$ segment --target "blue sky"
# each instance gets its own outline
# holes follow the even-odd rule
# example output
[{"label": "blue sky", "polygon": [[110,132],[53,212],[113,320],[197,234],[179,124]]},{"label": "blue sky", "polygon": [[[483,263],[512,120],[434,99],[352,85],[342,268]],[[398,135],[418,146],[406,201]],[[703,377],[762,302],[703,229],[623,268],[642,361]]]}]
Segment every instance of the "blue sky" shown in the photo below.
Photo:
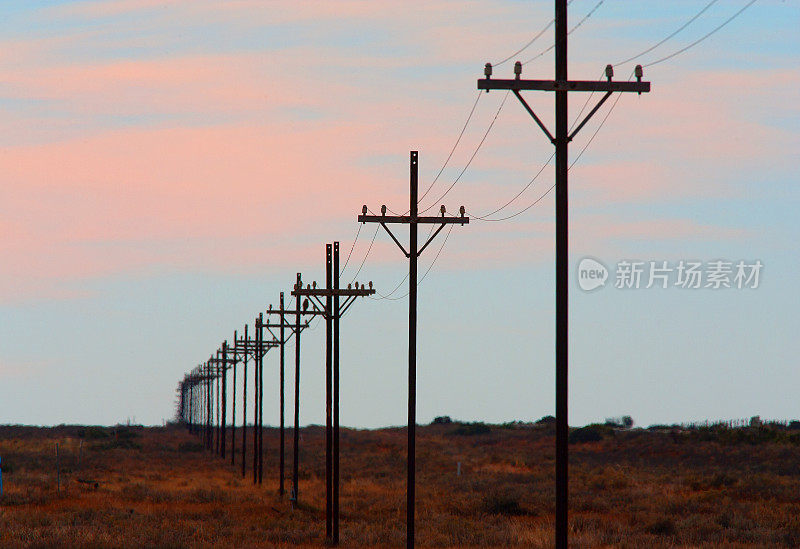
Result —
[{"label": "blue sky", "polygon": [[[499,61],[532,38],[552,17],[552,2],[433,3],[413,14],[398,2],[322,4],[113,0],[106,2],[5,2],[0,10],[0,126],[3,137],[0,170],[0,422],[33,424],[142,422],[155,425],[172,416],[176,382],[291,286],[296,272],[321,281],[325,242],[339,239],[345,253],[351,249],[361,205],[405,207],[409,149],[419,149],[423,189],[443,164],[476,97],[475,83],[486,61]],[[653,93],[623,97],[570,174],[572,261],[592,255],[612,268],[619,260],[762,260],[761,286],[755,290],[603,289],[586,294],[571,283],[570,424],[580,424],[629,413],[640,424],[746,417],[800,418],[793,389],[800,381],[797,340],[792,331],[797,302],[798,175],[800,10],[795,3],[760,0],[708,40],[669,61],[644,69]],[[554,364],[553,200],[548,194],[535,207],[509,221],[456,227],[420,290],[419,421],[439,415],[482,421],[534,420],[553,412]],[[356,304],[342,324],[342,423],[362,428],[405,423],[406,300],[365,300]],[[471,165],[442,202],[453,212],[463,203],[473,215],[492,211],[518,193],[548,158],[552,149],[518,103],[510,96]],[[571,78],[596,79],[605,66],[646,49],[691,18],[706,1],[654,2],[607,0],[570,37]],[[482,95],[462,140],[423,206],[442,194],[464,168],[501,104],[501,92]],[[324,417],[323,330],[320,325],[304,339],[302,423],[321,423]],[[405,265],[390,239],[380,232],[359,276],[386,293],[402,279]],[[680,34],[640,60],[649,63],[703,36],[744,5],[745,1],[721,0]],[[277,353],[269,353],[264,420],[277,422]],[[504,214],[512,214],[531,204],[553,183],[551,166]],[[367,252],[375,228],[363,227],[344,277],[349,282]],[[549,78],[553,72],[549,53],[524,68],[524,77]],[[570,147],[574,159],[608,111],[608,103]],[[552,127],[552,98],[541,93],[528,99]],[[598,4],[594,0],[575,0],[570,6],[571,26]],[[519,57],[525,61],[553,42],[549,31]],[[422,258],[423,273],[439,249],[441,237]],[[496,77],[511,73],[510,63],[497,68]],[[572,117],[584,102],[572,97]]]}]

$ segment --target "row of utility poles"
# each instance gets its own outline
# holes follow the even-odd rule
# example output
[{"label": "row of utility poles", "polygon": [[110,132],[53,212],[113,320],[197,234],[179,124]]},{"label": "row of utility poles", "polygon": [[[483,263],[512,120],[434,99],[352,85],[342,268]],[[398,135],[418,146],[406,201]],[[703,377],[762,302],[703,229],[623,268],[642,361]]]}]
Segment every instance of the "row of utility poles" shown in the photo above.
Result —
[{"label": "row of utility poles", "polygon": [[[263,483],[263,421],[264,357],[271,348],[280,348],[279,385],[279,495],[284,496],[285,412],[285,347],[294,336],[295,361],[292,484],[290,499],[294,507],[299,497],[299,436],[301,331],[309,327],[310,318],[318,316],[326,321],[325,375],[326,399],[326,538],[330,544],[339,544],[340,488],[340,419],[339,415],[340,371],[340,320],[358,298],[374,295],[372,284],[351,283],[342,288],[339,261],[339,241],[326,245],[326,280],[323,288],[315,282],[304,285],[299,272],[290,294],[295,298],[295,309],[285,309],[284,294],[280,294],[279,308],[275,309],[271,305],[256,318],[254,334],[250,336],[249,325],[244,327],[243,338],[235,331],[232,345],[226,340],[210,358],[187,374],[179,384],[178,416],[191,432],[203,437],[207,449],[226,459],[228,372],[233,374],[233,407],[230,432],[231,464],[235,463],[236,434],[235,405],[237,386],[237,366],[242,366],[242,417],[241,476],[246,475],[248,361],[253,360],[253,483]],[[362,223],[380,223],[409,260],[408,416],[407,499],[407,536],[409,546],[413,546],[415,504],[416,358],[418,258],[447,225],[470,223],[462,205],[459,216],[446,216],[442,205],[439,216],[419,216],[418,211],[418,152],[410,151],[410,212],[403,216],[386,215],[386,206],[381,206],[381,215],[368,215],[366,205],[357,219]],[[389,228],[389,224],[409,225],[408,250]],[[420,247],[418,239],[419,224],[439,226]]]},{"label": "row of utility poles", "polygon": [[[284,346],[291,337],[295,337],[294,446],[291,502],[298,502],[300,352],[300,334],[308,325],[308,317],[321,316],[326,322],[326,537],[330,543],[338,544],[339,537],[339,320],[356,298],[373,294],[372,285],[340,288],[339,244],[326,244],[326,286],[318,289],[316,283],[304,287],[299,272],[291,294],[296,299],[295,310],[286,310],[282,293],[279,310],[266,310],[268,316],[277,315],[277,323],[263,322],[263,312],[256,318],[255,335],[250,340],[246,326],[243,338],[234,337],[234,345],[224,342],[216,354],[187,374],[179,387],[179,416],[194,433],[204,436],[206,447],[225,458],[227,371],[233,369],[234,396],[236,392],[236,365],[243,364],[243,410],[246,410],[247,360],[254,360],[254,443],[253,480],[261,483],[263,473],[263,357],[270,348],[280,347],[280,450],[279,493],[284,494]],[[568,540],[568,213],[568,144],[614,92],[650,92],[650,82],[642,82],[642,67],[637,65],[634,81],[613,81],[613,67],[607,65],[605,81],[568,80],[567,61],[567,0],[555,0],[555,78],[551,80],[525,80],[521,78],[522,63],[515,63],[513,79],[492,79],[492,65],[486,64],[483,79],[478,80],[478,90],[511,90],[555,148],[556,247],[556,467],[555,476],[556,510],[555,533],[556,547],[566,549]],[[380,224],[409,260],[407,518],[407,547],[414,547],[415,491],[417,276],[418,257],[447,225],[470,223],[462,205],[459,216],[446,216],[446,208],[442,205],[439,216],[420,216],[418,194],[418,153],[411,150],[409,211],[403,215],[386,215],[386,207],[382,206],[380,215],[372,214],[364,205],[358,222]],[[551,133],[519,92],[528,90],[555,92],[555,135]],[[568,92],[602,92],[602,97],[573,131],[568,128]],[[409,226],[408,249],[389,228],[390,224]],[[418,228],[420,224],[438,226],[425,243],[419,247]],[[245,472],[246,421],[242,418],[242,476]],[[231,429],[231,446],[235,447],[235,420]]]}]

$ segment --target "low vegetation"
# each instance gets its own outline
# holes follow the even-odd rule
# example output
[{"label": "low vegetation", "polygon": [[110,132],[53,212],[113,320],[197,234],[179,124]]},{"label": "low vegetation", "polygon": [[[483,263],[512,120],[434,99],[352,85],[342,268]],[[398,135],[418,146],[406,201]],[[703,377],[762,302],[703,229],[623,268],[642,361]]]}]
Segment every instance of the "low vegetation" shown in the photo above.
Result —
[{"label": "low vegetation", "polygon": [[[277,494],[277,430],[265,431],[265,485],[254,486],[251,478],[241,479],[240,453],[235,466],[207,454],[199,440],[177,426],[160,428],[122,427],[117,428],[60,426],[54,428],[0,427],[4,492],[0,502],[0,547],[184,547],[188,546],[251,547],[321,546],[324,542],[324,431],[317,426],[302,430],[300,503],[294,508]],[[622,422],[608,422],[571,430],[570,523],[572,544],[582,547],[765,546],[800,546],[800,445],[798,424],[771,424],[758,422],[734,428],[725,425],[632,427]],[[422,547],[551,547],[553,523],[554,423],[549,417],[534,423],[511,422],[500,426],[449,420],[418,428],[417,542]],[[403,429],[342,430],[342,545],[346,547],[402,546],[405,534],[405,433]],[[291,441],[286,462],[291,463]],[[57,471],[55,443],[59,449]]]}]

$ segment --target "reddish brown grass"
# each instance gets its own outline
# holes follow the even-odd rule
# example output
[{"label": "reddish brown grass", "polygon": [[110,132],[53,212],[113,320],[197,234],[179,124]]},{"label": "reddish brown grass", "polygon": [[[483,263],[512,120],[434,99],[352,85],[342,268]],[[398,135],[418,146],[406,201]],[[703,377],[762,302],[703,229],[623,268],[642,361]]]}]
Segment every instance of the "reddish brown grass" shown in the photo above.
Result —
[{"label": "reddish brown grass", "polygon": [[[0,547],[71,547],[244,547],[317,546],[324,545],[324,432],[316,426],[302,430],[300,504],[296,510],[277,495],[277,431],[265,431],[265,475],[263,487],[239,476],[241,469],[197,449],[197,439],[179,427],[136,429],[123,445],[111,443],[120,439],[91,439],[97,433],[78,427],[38,428],[0,427],[0,455],[6,468],[0,510]],[[800,448],[792,442],[719,442],[677,432],[616,431],[602,441],[571,445],[571,542],[575,547],[762,546],[800,546]],[[419,428],[417,523],[419,547],[548,547],[552,546],[554,445],[552,431],[542,426],[493,426],[488,434],[461,435],[454,424]],[[405,535],[405,431],[399,428],[374,431],[342,430],[342,545],[366,547],[401,546]],[[62,490],[57,493],[54,444],[60,443]],[[76,462],[83,435],[82,463]],[[97,481],[96,487],[78,480]],[[462,476],[455,474],[460,461]]]}]

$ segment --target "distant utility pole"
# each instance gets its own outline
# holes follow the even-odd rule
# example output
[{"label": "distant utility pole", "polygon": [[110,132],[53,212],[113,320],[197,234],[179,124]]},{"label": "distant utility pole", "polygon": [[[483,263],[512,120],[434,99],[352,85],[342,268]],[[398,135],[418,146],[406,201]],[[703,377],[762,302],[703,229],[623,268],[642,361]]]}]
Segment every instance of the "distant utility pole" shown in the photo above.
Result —
[{"label": "distant utility pole", "polygon": [[[252,340],[248,336],[248,325],[245,325],[244,338],[235,339],[235,346],[231,348],[236,350],[236,360],[242,360],[246,366],[249,357],[254,358],[254,445],[253,468],[253,484],[261,482],[263,463],[260,457],[259,452],[261,448],[261,429],[263,422],[261,415],[263,404],[263,376],[261,372],[263,365],[263,357],[269,350],[277,345],[277,340],[263,340],[263,331],[260,324],[261,320],[261,314],[255,321],[256,334]],[[246,407],[243,413],[242,476],[245,477],[246,465]],[[245,381],[243,385],[243,399],[246,405],[246,368],[245,371]]]},{"label": "distant utility pole", "polygon": [[[309,288],[296,287],[291,295],[309,297],[313,309],[326,319],[326,535],[329,541],[334,545],[339,544],[339,320],[357,298],[375,294],[371,281],[367,290],[356,282],[354,289],[350,283],[346,289],[340,288],[339,256],[339,242],[326,245],[326,288],[316,288],[316,282]],[[344,304],[339,300],[345,298]]]},{"label": "distant utility pole", "polygon": [[[521,80],[521,62],[515,64],[515,80],[491,80],[492,66],[488,62],[485,67],[485,79],[478,80],[478,89],[488,91],[493,89],[511,90],[547,137],[555,145],[556,165],[556,527],[555,536],[557,549],[566,549],[568,540],[568,334],[568,144],[613,92],[650,92],[650,82],[641,82],[642,68],[638,64],[635,70],[636,82],[612,81],[613,68],[610,64],[606,68],[607,81],[568,81],[567,44],[567,0],[555,0],[555,80]],[[554,137],[519,93],[523,90],[538,90],[555,92],[556,133]],[[605,92],[605,94],[577,127],[570,133],[568,129],[568,94],[572,92]]]},{"label": "distant utility pole", "polygon": [[[295,310],[291,311],[285,310],[283,314],[295,316],[295,372],[294,395],[294,420],[293,443],[293,479],[292,490],[290,496],[290,500],[294,506],[299,500],[299,410],[300,378],[300,361],[301,355],[300,348],[301,338],[300,338],[302,327],[301,320],[304,315],[313,316],[321,314],[314,310],[308,311],[309,303],[308,298],[303,300],[301,310],[301,296],[292,292],[296,299]],[[301,273],[297,273],[294,288],[298,289],[302,288],[302,278]]]},{"label": "distant utility pole", "polygon": [[[280,292],[279,310],[274,310],[271,304],[267,310],[268,322],[263,325],[280,344],[280,365],[279,369],[280,399],[279,456],[279,495],[283,496],[285,492],[285,373],[285,346],[295,332],[295,324],[287,321],[286,316],[295,312],[285,309],[284,302],[284,292]],[[269,315],[279,315],[279,322],[275,323],[269,322]],[[300,331],[308,327],[308,322],[300,326]],[[277,330],[277,334],[272,330]]]},{"label": "distant utility pole", "polygon": [[231,465],[235,465],[236,435],[236,366],[239,358],[235,350],[235,348],[237,337],[237,331],[234,331],[234,342],[233,357],[235,360],[232,365],[233,379],[233,385],[231,393],[232,398],[231,413]]},{"label": "distant utility pole", "polygon": [[[445,217],[445,206],[441,206],[441,216],[422,217],[418,215],[418,151],[410,151],[410,215],[396,216],[386,216],[386,206],[381,206],[381,215],[367,215],[368,209],[365,204],[357,220],[362,223],[371,222],[380,224],[409,260],[409,307],[408,394],[407,517],[407,547],[414,547],[415,484],[415,438],[416,416],[416,355],[418,260],[420,255],[447,224],[458,224],[463,225],[469,223],[469,218],[464,215],[465,211],[462,205],[460,209],[460,217]],[[410,233],[408,252],[386,225],[391,223],[409,225]],[[418,228],[419,224],[439,224],[439,228],[431,235],[422,247],[418,249]]]},{"label": "distant utility pole", "polygon": [[[237,358],[228,356],[228,345],[227,340],[223,342],[221,349],[217,351],[217,358],[212,358],[208,361],[216,366],[219,395],[218,396],[218,406],[221,403],[221,413],[218,407],[218,452],[221,458],[225,458],[226,452],[227,394],[227,371],[230,367],[229,364],[235,364]],[[219,382],[221,378],[221,387],[219,387]]]}]

